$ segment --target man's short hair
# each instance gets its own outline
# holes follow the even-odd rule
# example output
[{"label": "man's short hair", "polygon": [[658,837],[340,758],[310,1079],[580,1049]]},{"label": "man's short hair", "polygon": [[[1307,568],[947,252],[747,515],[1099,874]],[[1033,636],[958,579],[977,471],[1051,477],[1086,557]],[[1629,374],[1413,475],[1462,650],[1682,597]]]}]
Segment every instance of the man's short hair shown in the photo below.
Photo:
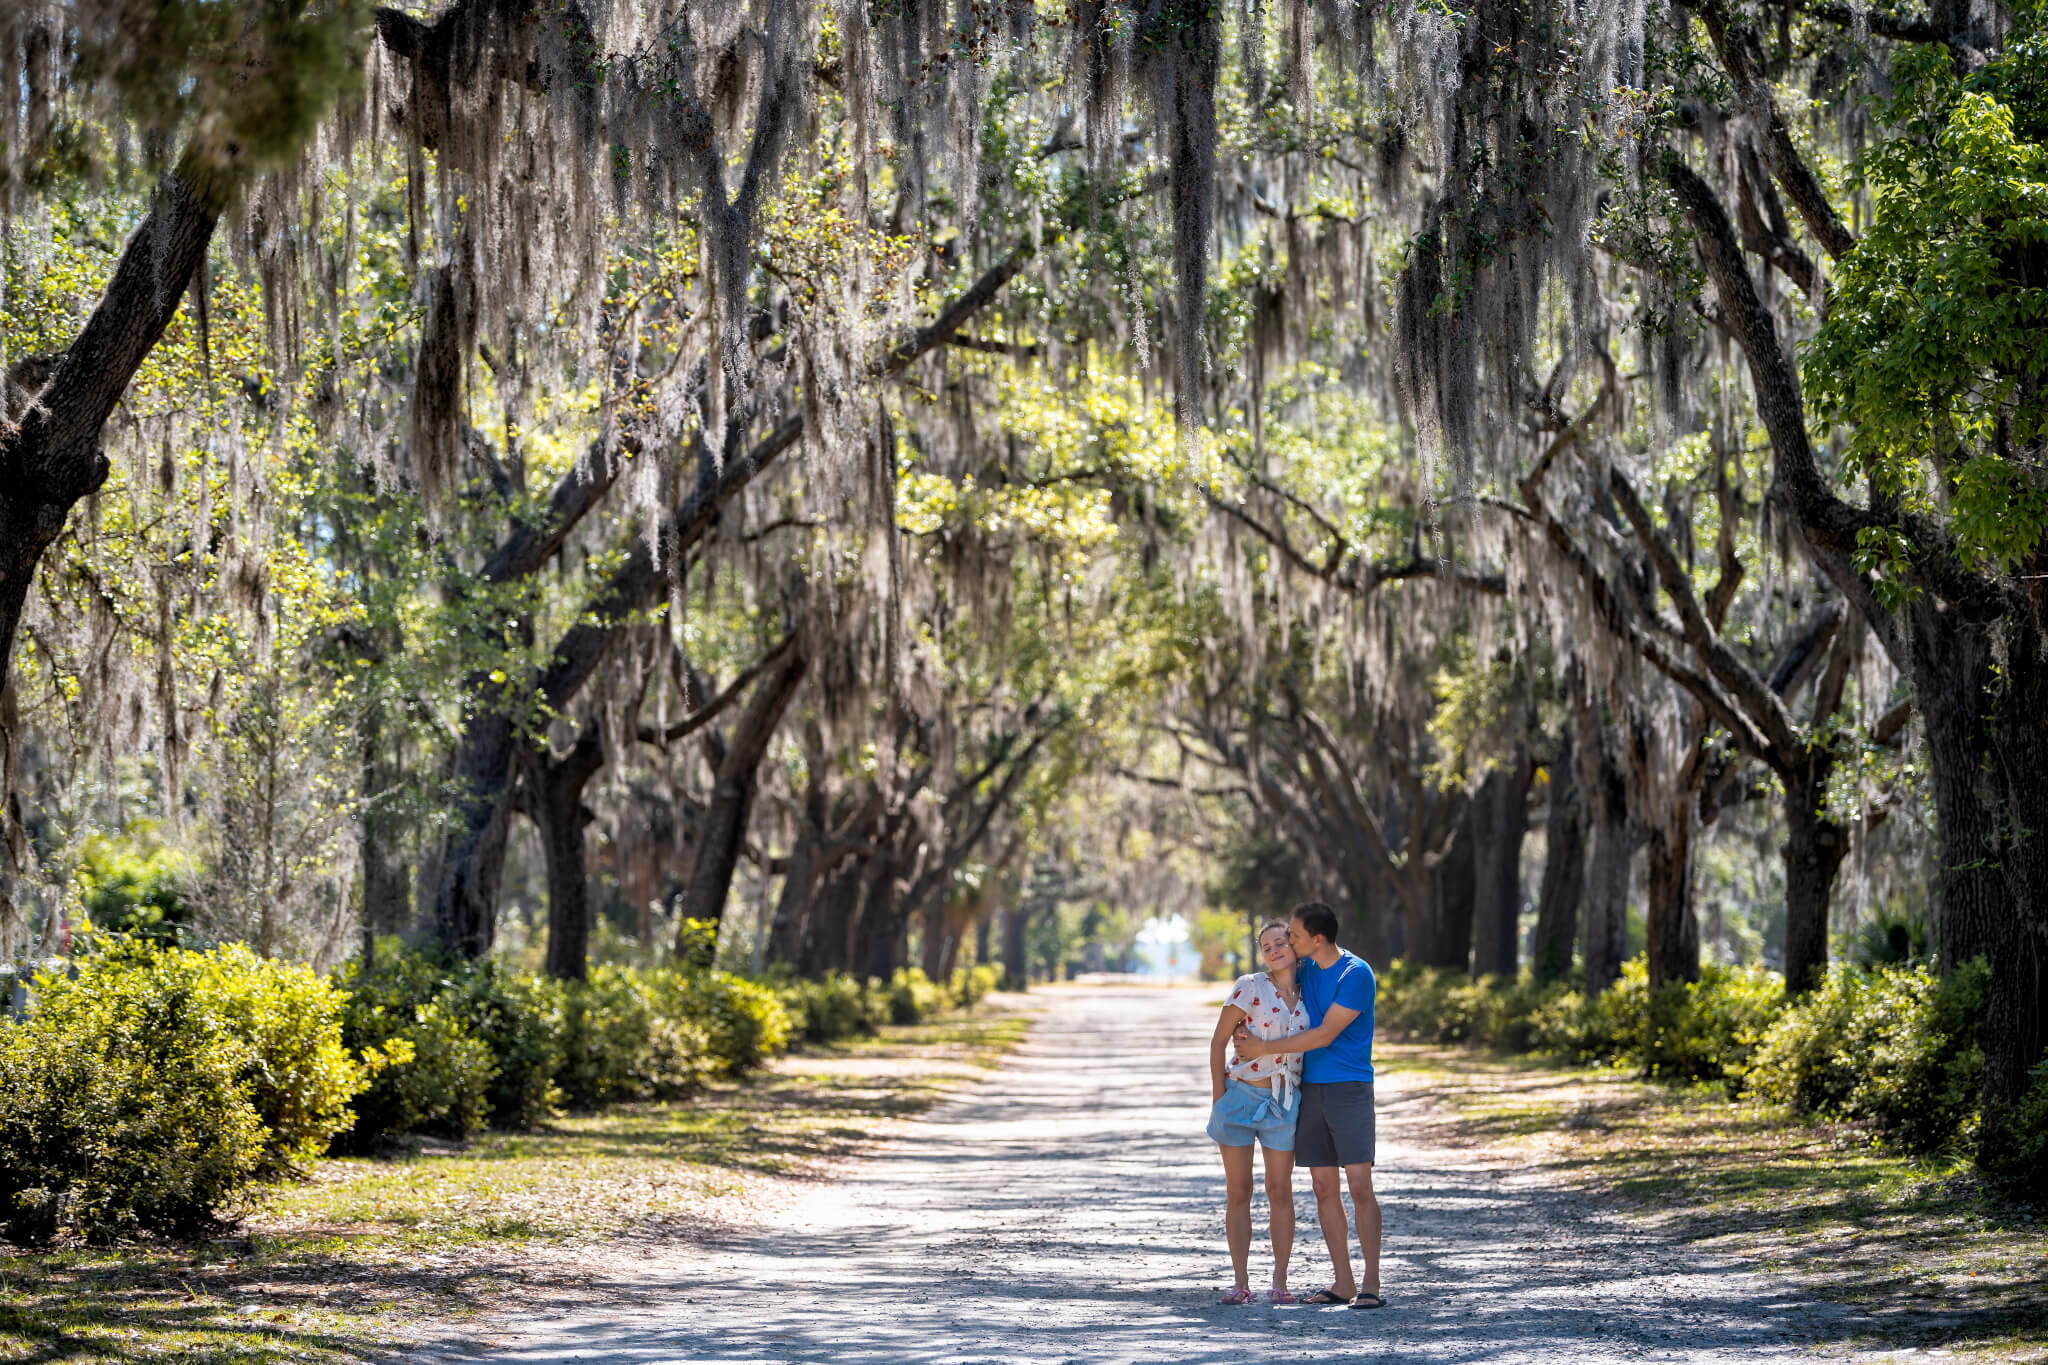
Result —
[{"label": "man's short hair", "polygon": [[1335,945],[1338,937],[1339,921],[1331,907],[1321,901],[1310,901],[1297,906],[1292,913],[1292,918],[1301,922],[1306,933],[1314,937],[1320,937]]}]

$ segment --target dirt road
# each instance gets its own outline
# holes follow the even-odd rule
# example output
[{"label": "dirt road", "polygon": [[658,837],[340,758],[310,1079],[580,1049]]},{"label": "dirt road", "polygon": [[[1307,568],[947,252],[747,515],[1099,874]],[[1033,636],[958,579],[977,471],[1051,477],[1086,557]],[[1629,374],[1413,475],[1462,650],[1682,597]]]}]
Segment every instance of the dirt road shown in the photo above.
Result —
[{"label": "dirt road", "polygon": [[[622,1263],[602,1307],[497,1324],[481,1346],[414,1354],[410,1360],[682,1365],[686,1362],[942,1362],[946,1365],[1288,1361],[1481,1362],[1757,1361],[1800,1355],[1846,1340],[1851,1315],[1785,1284],[1643,1233],[1581,1198],[1425,1139],[1427,1096],[1381,1077],[1378,1183],[1385,1212],[1385,1310],[1219,1307],[1229,1276],[1221,1238],[1221,1167],[1202,1130],[1207,1106],[1205,1045],[1219,988],[1200,990],[1097,989],[1061,992],[998,1076],[918,1123],[913,1135],[771,1217],[771,1225],[649,1260]],[[1304,1173],[1297,1175],[1296,1290],[1326,1283],[1328,1270]],[[1255,1209],[1254,1285],[1265,1277],[1263,1207]],[[1838,1344],[1827,1354],[1863,1358]]]}]

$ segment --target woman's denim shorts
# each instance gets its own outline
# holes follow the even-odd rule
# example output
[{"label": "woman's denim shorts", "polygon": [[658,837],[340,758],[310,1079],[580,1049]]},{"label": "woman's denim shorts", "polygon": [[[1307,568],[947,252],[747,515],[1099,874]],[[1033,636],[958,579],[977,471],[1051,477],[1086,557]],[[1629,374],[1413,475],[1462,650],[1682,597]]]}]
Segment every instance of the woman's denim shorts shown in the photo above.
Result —
[{"label": "woman's denim shorts", "polygon": [[1296,1123],[1300,1106],[1298,1101],[1289,1109],[1282,1110],[1271,1087],[1231,1079],[1223,1096],[1214,1102],[1207,1126],[1207,1135],[1222,1146],[1251,1146],[1255,1141],[1270,1151],[1293,1151]]}]

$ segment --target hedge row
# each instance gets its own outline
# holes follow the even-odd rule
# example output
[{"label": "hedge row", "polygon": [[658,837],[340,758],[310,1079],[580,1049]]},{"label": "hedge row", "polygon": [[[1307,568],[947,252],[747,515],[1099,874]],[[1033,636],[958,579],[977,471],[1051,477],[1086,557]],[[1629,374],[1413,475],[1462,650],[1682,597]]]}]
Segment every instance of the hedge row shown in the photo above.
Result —
[{"label": "hedge row", "polygon": [[506,971],[495,964],[452,964],[414,953],[386,954],[368,967],[358,959],[327,980],[303,967],[263,960],[240,944],[202,952],[112,937],[63,972],[39,976],[27,1020],[0,1020],[0,1235],[37,1245],[68,1229],[98,1241],[142,1231],[191,1236],[243,1213],[260,1182],[292,1176],[331,1148],[375,1152],[407,1132],[464,1138],[486,1124],[524,1129],[561,1108],[689,1096],[713,1080],[755,1068],[797,1036],[821,1042],[975,1001],[994,984],[992,968],[959,973],[943,990],[912,969],[885,983],[849,979],[753,981],[718,972],[597,966],[587,982],[567,983]]},{"label": "hedge row", "polygon": [[1896,1148],[1915,1153],[1974,1152],[1983,1169],[2036,1196],[2048,1196],[2048,1061],[2037,1071],[2031,1092],[2016,1110],[1986,1118],[1978,1109],[1984,1062],[1981,1045],[1988,967],[1980,959],[1942,977],[1923,965],[1838,966],[1818,989],[1788,1001],[1779,975],[1760,968],[1707,966],[1699,981],[1650,989],[1643,958],[1627,963],[1618,984],[1592,999],[1568,985],[1489,977],[1475,981],[1462,973],[1397,964],[1379,976],[1378,1026],[1390,1034],[1624,1066],[1648,1077],[1719,1084],[1731,1097],[1749,1095],[1809,1118],[1860,1123]]}]

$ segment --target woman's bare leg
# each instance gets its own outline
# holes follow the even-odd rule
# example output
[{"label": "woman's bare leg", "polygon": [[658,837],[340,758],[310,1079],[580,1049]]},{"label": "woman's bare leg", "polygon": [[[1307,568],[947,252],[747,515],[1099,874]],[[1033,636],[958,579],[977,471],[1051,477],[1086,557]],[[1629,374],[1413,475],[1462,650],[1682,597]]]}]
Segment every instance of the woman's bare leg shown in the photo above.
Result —
[{"label": "woman's bare leg", "polygon": [[1248,1291],[1248,1259],[1251,1234],[1251,1204],[1253,1188],[1253,1149],[1249,1146],[1219,1145],[1226,1176],[1226,1236],[1235,1277],[1235,1289]]},{"label": "woman's bare leg", "polygon": [[1291,1183],[1294,1161],[1293,1152],[1264,1149],[1265,1183],[1269,1206],[1269,1226],[1274,1264],[1272,1286],[1275,1291],[1286,1291],[1291,1251],[1295,1233],[1295,1214]]}]

